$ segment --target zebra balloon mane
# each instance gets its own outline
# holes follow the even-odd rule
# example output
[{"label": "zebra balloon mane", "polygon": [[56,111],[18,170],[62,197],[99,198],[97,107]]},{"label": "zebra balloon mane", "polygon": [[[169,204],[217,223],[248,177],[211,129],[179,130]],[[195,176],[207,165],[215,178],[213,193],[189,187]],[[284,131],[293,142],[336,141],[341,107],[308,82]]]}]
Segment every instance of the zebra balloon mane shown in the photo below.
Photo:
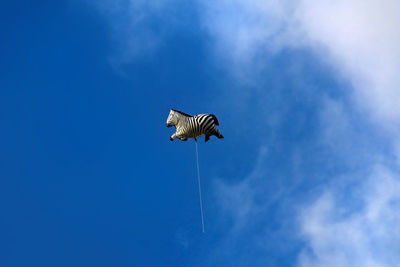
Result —
[{"label": "zebra balloon mane", "polygon": [[197,138],[205,134],[205,143],[211,138],[209,137],[213,135],[220,139],[225,137],[223,136],[216,127],[219,123],[215,115],[211,114],[200,114],[192,116],[183,112],[177,110],[171,109],[169,115],[167,119],[166,126],[169,127],[175,126],[176,131],[170,138],[171,142],[176,138],[186,142],[190,137],[197,141]]}]

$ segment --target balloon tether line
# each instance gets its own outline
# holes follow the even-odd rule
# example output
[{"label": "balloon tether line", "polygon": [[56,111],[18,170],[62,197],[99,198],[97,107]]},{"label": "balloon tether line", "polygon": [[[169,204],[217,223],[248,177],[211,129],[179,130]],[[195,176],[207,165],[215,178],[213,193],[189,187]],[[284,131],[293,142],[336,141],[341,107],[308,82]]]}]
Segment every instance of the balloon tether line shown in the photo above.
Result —
[{"label": "balloon tether line", "polygon": [[198,147],[197,140],[195,140],[196,148],[196,156],[197,170],[198,184],[199,196],[200,208],[201,214],[202,230],[203,234],[205,232],[204,223],[203,209],[202,202],[202,197],[201,188],[200,177],[198,153]]}]

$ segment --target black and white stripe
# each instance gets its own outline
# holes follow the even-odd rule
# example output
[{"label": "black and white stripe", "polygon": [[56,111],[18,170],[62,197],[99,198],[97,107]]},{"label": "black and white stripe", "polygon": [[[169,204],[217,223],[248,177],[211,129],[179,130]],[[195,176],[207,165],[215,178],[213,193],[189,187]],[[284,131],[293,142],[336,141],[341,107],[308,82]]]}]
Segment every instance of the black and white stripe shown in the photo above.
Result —
[{"label": "black and white stripe", "polygon": [[215,115],[211,114],[201,114],[193,116],[176,110],[171,110],[170,114],[167,120],[167,126],[176,126],[176,133],[173,134],[170,139],[173,140],[176,138],[185,141],[189,138],[192,138],[196,140],[200,136],[205,135],[205,142],[207,142],[212,134],[218,138],[223,138],[223,136],[216,127],[219,123]]}]

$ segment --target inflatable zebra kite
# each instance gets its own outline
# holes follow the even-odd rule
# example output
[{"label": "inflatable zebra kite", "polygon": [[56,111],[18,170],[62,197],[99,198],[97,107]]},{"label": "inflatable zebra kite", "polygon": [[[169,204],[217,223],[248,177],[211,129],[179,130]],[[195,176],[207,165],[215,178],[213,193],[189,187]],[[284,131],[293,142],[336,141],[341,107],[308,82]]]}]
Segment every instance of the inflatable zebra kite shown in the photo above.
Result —
[{"label": "inflatable zebra kite", "polygon": [[199,198],[201,214],[202,232],[205,232],[203,211],[202,200],[201,188],[200,175],[199,164],[198,149],[197,138],[205,134],[205,143],[211,138],[209,137],[213,135],[220,139],[224,138],[223,136],[216,127],[219,123],[215,115],[211,114],[200,114],[193,116],[190,115],[177,110],[171,109],[169,115],[167,119],[166,126],[169,127],[175,126],[176,131],[170,138],[171,142],[172,141],[177,138],[183,141],[187,141],[189,138],[193,138],[196,142],[196,155],[197,171],[199,194]]},{"label": "inflatable zebra kite", "polygon": [[205,143],[211,138],[209,137],[213,135],[220,139],[224,138],[223,136],[216,127],[219,123],[215,115],[211,114],[200,114],[192,116],[177,110],[171,109],[169,115],[167,119],[166,126],[169,127],[175,126],[176,131],[170,138],[171,142],[176,138],[186,142],[189,138],[193,138],[196,142],[198,137],[205,135]]}]

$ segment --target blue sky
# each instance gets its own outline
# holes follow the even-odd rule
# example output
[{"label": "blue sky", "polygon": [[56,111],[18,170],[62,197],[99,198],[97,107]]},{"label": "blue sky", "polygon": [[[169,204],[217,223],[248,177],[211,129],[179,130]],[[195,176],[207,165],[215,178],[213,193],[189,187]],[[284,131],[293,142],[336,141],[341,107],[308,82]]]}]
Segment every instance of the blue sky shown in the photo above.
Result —
[{"label": "blue sky", "polygon": [[[0,134],[0,266],[396,266],[400,264],[400,132],[399,89],[400,65],[399,2],[389,0],[384,7],[379,1],[276,1],[196,1],[190,4],[179,1],[85,1],[40,1],[42,2],[15,1],[4,4],[1,9],[0,120],[2,127]],[[164,126],[170,107],[192,114],[215,113],[220,121],[219,129],[226,139],[213,138],[206,144],[200,139],[199,151],[206,233],[202,234],[197,187],[194,142],[168,141],[173,130]]]}]

